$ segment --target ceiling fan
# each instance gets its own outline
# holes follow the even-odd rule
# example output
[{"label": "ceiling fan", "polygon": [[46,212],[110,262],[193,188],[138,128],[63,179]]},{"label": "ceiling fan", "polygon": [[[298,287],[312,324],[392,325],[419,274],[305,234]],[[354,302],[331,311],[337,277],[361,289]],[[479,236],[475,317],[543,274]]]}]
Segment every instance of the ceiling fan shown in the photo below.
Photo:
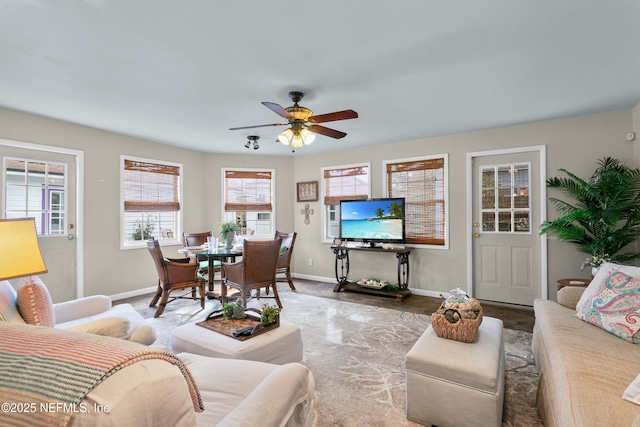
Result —
[{"label": "ceiling fan", "polygon": [[319,134],[333,138],[340,139],[347,135],[346,133],[317,124],[321,123],[358,118],[358,113],[352,110],[346,110],[314,116],[311,110],[298,104],[304,96],[303,92],[293,91],[289,93],[290,99],[294,102],[293,106],[284,108],[277,103],[267,102],[261,102],[265,106],[288,121],[288,123],[278,123],[252,126],[229,128],[233,130],[248,129],[261,127],[290,125],[291,127],[282,132],[278,137],[278,141],[295,149],[311,143],[315,138],[315,134]]}]

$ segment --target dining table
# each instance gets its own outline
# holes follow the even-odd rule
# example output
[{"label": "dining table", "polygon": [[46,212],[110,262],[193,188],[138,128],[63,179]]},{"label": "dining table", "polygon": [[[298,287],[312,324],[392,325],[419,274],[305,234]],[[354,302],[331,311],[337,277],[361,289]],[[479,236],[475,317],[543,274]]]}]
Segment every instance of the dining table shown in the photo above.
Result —
[{"label": "dining table", "polygon": [[221,295],[215,294],[214,288],[215,261],[218,260],[221,262],[236,262],[236,258],[242,256],[242,249],[227,248],[225,245],[214,247],[210,247],[206,245],[200,246],[178,248],[178,253],[194,255],[198,257],[203,256],[207,257],[208,261],[208,290],[205,295],[209,298],[214,298],[219,299]]}]

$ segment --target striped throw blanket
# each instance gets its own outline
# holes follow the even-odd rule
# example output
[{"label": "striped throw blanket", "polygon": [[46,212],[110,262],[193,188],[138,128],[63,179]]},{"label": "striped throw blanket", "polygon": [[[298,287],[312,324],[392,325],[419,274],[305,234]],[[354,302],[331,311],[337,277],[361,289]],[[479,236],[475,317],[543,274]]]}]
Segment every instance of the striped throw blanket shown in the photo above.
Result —
[{"label": "striped throw blanket", "polygon": [[173,353],[145,347],[139,344],[113,338],[22,324],[0,322],[0,402],[3,406],[0,416],[2,426],[66,425],[75,411],[82,410],[82,400],[95,387],[114,373],[136,362],[151,359],[160,359],[177,366],[183,374],[191,395],[195,411],[200,412],[204,409],[200,394],[188,368]]}]

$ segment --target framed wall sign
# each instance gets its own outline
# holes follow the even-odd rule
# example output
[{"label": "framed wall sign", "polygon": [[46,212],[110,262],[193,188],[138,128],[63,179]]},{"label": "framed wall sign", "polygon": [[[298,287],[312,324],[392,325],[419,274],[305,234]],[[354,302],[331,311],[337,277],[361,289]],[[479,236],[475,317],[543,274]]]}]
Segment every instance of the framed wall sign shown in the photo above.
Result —
[{"label": "framed wall sign", "polygon": [[318,201],[318,181],[311,181],[309,182],[301,182],[297,183],[297,201],[299,202]]}]

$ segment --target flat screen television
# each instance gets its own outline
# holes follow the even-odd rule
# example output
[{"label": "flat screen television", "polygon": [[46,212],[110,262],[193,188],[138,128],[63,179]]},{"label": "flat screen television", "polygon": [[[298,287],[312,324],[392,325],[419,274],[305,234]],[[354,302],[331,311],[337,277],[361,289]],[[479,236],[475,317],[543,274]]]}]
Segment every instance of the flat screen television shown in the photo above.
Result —
[{"label": "flat screen television", "polygon": [[340,203],[340,238],[344,241],[351,241],[362,242],[366,245],[373,246],[377,243],[405,243],[405,198],[381,198],[379,199],[355,200],[348,201],[343,199]]}]

